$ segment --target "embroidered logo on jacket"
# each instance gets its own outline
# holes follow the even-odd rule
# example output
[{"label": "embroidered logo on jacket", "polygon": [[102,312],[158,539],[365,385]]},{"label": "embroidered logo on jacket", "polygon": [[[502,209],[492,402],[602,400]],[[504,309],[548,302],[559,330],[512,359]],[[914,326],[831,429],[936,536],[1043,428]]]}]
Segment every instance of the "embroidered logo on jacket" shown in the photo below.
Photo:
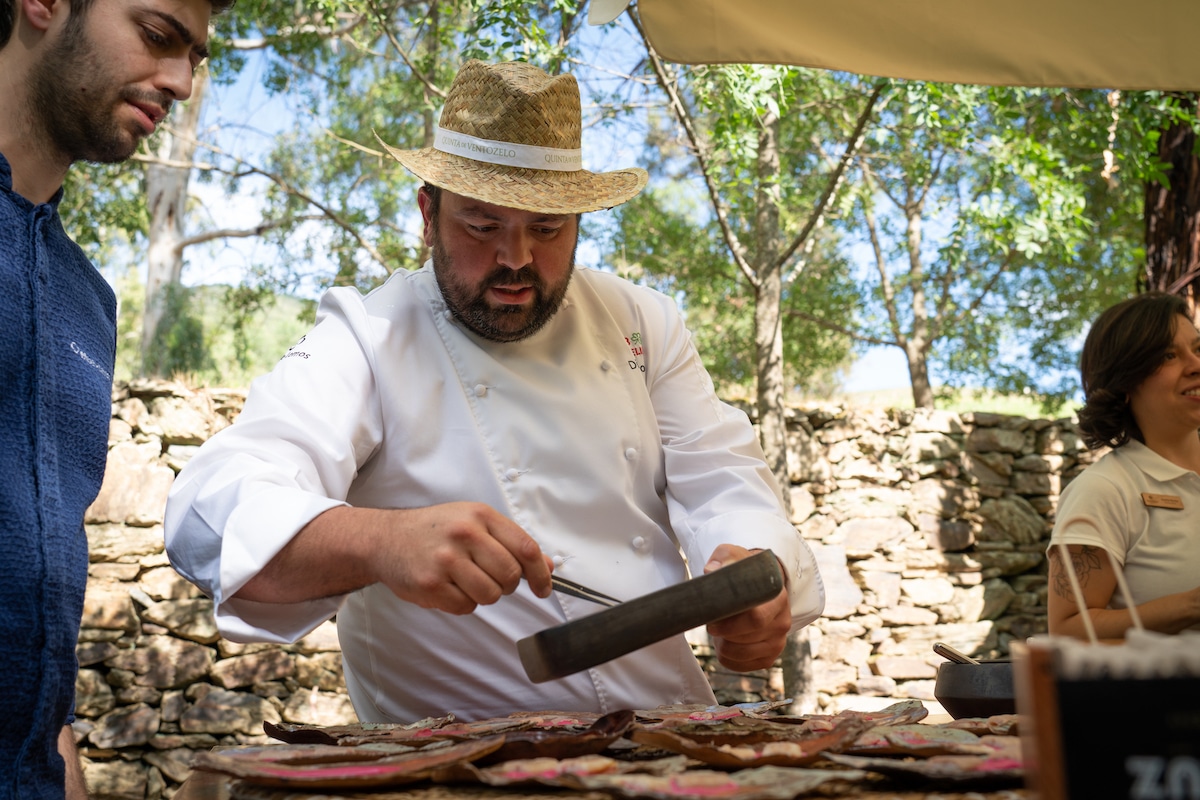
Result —
[{"label": "embroidered logo on jacket", "polygon": [[632,332],[625,340],[630,350],[631,357],[627,362],[630,369],[640,371],[644,373],[646,369],[644,362],[644,352],[642,344],[642,338],[640,332]]},{"label": "embroidered logo on jacket", "polygon": [[280,361],[290,358],[298,357],[304,359],[309,359],[310,355],[308,352],[296,349],[302,345],[308,336],[306,334],[301,337],[299,341],[294,345],[281,357]]}]

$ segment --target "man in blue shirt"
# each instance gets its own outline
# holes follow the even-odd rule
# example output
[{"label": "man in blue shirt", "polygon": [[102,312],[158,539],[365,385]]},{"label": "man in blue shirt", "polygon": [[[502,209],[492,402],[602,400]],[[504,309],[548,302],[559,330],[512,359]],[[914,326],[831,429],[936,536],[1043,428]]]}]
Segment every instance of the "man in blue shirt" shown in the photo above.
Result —
[{"label": "man in blue shirt", "polygon": [[233,0],[0,0],[0,401],[0,707],[0,800],[87,797],[72,730],[77,640],[87,576],[87,545],[82,516],[99,491],[106,459],[115,346],[116,301],[112,290],[63,230],[57,210],[66,171],[74,161],[123,162],[167,114],[173,102],[191,95],[193,70],[205,57],[210,15],[231,5]]}]

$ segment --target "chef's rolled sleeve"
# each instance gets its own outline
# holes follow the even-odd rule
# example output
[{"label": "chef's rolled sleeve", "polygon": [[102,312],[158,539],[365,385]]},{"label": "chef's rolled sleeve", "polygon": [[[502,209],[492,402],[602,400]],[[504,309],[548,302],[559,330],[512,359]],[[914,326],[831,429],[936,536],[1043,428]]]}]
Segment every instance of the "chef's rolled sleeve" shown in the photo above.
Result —
[{"label": "chef's rolled sleeve", "polygon": [[[229,478],[244,475],[255,468],[253,457],[235,453],[216,462],[222,466],[221,479],[205,483],[207,468],[181,476],[172,489],[167,508],[166,545],[169,558],[180,574],[198,586],[214,600],[214,615],[221,635],[233,641],[291,642],[303,636],[335,613],[342,597],[329,598],[305,603],[283,604],[254,603],[233,597],[277,555],[305,525],[323,512],[346,503],[289,486],[275,485],[260,477],[244,481]],[[189,535],[178,535],[184,529]]]},{"label": "chef's rolled sleeve", "polygon": [[380,424],[370,354],[364,352],[351,327],[364,316],[350,292],[328,292],[318,312],[318,324],[271,373],[256,380],[237,422],[213,436],[181,471],[169,493],[165,522],[167,552],[173,566],[213,599],[218,630],[233,641],[295,641],[335,613],[343,597],[288,604],[253,603],[233,597],[279,553],[310,521],[331,508],[347,505],[346,496],[362,462],[368,458],[380,439]]}]

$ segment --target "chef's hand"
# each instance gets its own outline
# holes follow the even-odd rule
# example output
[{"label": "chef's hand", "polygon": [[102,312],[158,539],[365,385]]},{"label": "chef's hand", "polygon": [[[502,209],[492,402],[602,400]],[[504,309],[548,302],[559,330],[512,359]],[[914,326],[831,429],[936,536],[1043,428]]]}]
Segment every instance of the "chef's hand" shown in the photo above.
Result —
[{"label": "chef's hand", "polygon": [[550,596],[552,562],[520,526],[485,503],[457,502],[412,509],[381,509],[341,506],[329,509],[313,519],[235,594],[236,598],[263,603],[294,603],[342,595],[376,583],[383,584],[399,597],[420,606],[458,614],[470,614],[480,605],[490,604],[515,591],[523,576],[538,597]]},{"label": "chef's hand", "polygon": [[434,608],[455,614],[470,614],[480,605],[488,605],[515,591],[523,577],[537,596],[548,597],[551,592],[552,559],[542,553],[535,540],[512,520],[485,503],[455,502],[404,511],[405,547],[392,551],[390,561],[382,564],[378,579],[401,598],[425,608]]},{"label": "chef's hand", "polygon": [[[719,662],[728,669],[740,672],[747,672],[770,667],[783,651],[791,625],[791,617],[787,586],[775,598],[739,614],[708,624],[707,629],[713,640]],[[706,574],[759,552],[728,544],[722,544],[715,549],[704,569]]]}]

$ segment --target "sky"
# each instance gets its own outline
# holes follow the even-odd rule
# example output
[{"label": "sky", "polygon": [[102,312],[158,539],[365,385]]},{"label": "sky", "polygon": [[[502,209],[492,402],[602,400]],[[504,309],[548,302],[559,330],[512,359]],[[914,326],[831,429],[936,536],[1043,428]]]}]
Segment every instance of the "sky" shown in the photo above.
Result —
[{"label": "sky", "polygon": [[846,392],[862,392],[906,388],[910,386],[909,372],[904,354],[899,347],[873,346],[857,359],[844,381],[843,387]]}]

